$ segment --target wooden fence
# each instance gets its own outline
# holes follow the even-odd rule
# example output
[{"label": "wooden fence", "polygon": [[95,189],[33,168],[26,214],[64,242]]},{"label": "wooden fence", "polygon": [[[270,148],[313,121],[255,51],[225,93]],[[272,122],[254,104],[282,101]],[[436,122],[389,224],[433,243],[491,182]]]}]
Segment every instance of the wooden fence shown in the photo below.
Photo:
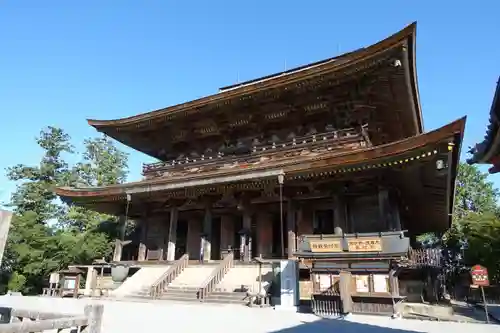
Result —
[{"label": "wooden fence", "polygon": [[101,329],[103,312],[103,305],[95,304],[85,306],[84,315],[72,315],[57,313],[37,311],[27,310],[12,308],[2,308],[0,311],[0,333],[20,333],[41,332],[51,330],[58,332],[67,329],[71,329],[71,332],[84,333],[100,333]]}]

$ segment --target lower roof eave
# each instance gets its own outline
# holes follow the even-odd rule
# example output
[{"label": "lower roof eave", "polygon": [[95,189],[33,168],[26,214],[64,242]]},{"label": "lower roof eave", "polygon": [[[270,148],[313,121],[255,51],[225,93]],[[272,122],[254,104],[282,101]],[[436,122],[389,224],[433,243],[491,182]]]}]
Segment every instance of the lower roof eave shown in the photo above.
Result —
[{"label": "lower roof eave", "polygon": [[[378,146],[339,153],[324,153],[318,156],[313,156],[302,159],[289,159],[282,162],[260,165],[244,169],[238,168],[227,170],[219,170],[174,178],[158,178],[123,184],[92,188],[72,188],[62,187],[55,190],[57,195],[68,198],[82,198],[97,199],[109,197],[125,197],[133,194],[160,191],[172,191],[226,183],[250,181],[260,179],[275,177],[284,172],[286,177],[314,170],[354,166],[367,163],[374,163],[389,158],[395,158],[407,154],[413,150],[418,150],[435,143],[462,137],[466,119],[464,117],[433,131],[423,134],[387,144]],[[459,146],[462,142],[456,142]]]}]

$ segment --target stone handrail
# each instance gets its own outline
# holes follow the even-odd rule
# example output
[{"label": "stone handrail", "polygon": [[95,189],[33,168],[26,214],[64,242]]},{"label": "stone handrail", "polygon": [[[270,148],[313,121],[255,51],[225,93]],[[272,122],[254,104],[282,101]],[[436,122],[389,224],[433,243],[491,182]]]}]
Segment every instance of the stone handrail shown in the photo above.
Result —
[{"label": "stone handrail", "polygon": [[231,252],[225,257],[219,265],[201,285],[198,291],[198,298],[202,301],[209,295],[222,280],[227,272],[234,266],[234,253]]},{"label": "stone handrail", "polygon": [[174,262],[172,266],[158,279],[156,281],[150,288],[149,294],[153,298],[157,298],[161,296],[165,290],[169,283],[170,283],[188,266],[189,256],[188,254],[184,254],[181,258]]},{"label": "stone handrail", "polygon": [[[100,333],[101,329],[103,312],[103,305],[97,304],[85,306],[84,315],[71,315],[10,308],[3,308],[1,315],[0,333],[21,333],[40,332],[50,330],[60,331],[64,329],[75,328],[76,326],[78,332],[93,333]],[[8,321],[9,323],[4,323]]]}]

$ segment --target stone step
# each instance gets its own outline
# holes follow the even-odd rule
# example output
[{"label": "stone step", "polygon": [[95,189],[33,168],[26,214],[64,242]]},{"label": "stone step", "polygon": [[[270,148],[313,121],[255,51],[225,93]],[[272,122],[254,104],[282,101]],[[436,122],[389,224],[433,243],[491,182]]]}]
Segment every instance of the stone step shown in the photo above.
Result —
[{"label": "stone step", "polygon": [[213,296],[231,298],[243,298],[247,297],[247,293],[243,292],[226,292],[217,291],[210,293],[209,296]]},{"label": "stone step", "polygon": [[218,266],[216,265],[199,265],[195,266],[190,266],[186,267],[180,275],[176,277],[168,287],[169,288],[173,286],[179,287],[194,288],[198,288],[205,280]]},{"label": "stone step", "polygon": [[222,299],[214,298],[208,298],[204,300],[203,299],[202,303],[213,304],[226,304],[243,305],[247,305],[248,303],[248,301],[238,300]]},{"label": "stone step", "polygon": [[[228,304],[241,305],[243,306],[248,304],[248,300],[244,300],[243,298],[245,295],[238,293],[232,293],[238,295],[220,295],[216,293],[209,295],[210,296],[203,300],[198,299],[195,295],[188,293],[166,293],[158,298],[159,300],[179,302],[192,303],[221,304]],[[149,295],[134,294],[129,296],[130,298],[141,299],[151,299]]]},{"label": "stone step", "polygon": [[194,301],[199,302],[199,299],[198,299],[196,294],[182,293],[166,293],[161,296],[160,295],[160,299],[167,300],[186,301]]},{"label": "stone step", "polygon": [[[259,270],[259,265],[238,265],[231,268],[223,278],[221,282],[217,286],[217,290],[225,292],[236,292],[244,290],[250,290],[248,291],[258,292],[259,286],[265,290],[269,287],[273,278],[272,267],[266,266]],[[263,280],[259,283],[259,279]]]},{"label": "stone step", "polygon": [[192,297],[197,298],[197,292],[193,292],[177,291],[173,290],[175,291],[167,291],[162,295],[168,295],[184,297]]},{"label": "stone step", "polygon": [[165,292],[177,291],[194,293],[198,292],[199,288],[191,286],[183,286],[169,285],[171,286],[167,286]]},{"label": "stone step", "polygon": [[159,266],[147,267],[143,267],[139,269],[136,273],[129,277],[116,289],[111,292],[111,296],[125,296],[133,294],[144,288],[148,288],[171,267],[168,265],[161,265]]},{"label": "stone step", "polygon": [[247,297],[246,293],[234,292],[214,292],[210,294],[202,301],[207,302],[224,303],[231,304],[247,304],[249,300]]}]

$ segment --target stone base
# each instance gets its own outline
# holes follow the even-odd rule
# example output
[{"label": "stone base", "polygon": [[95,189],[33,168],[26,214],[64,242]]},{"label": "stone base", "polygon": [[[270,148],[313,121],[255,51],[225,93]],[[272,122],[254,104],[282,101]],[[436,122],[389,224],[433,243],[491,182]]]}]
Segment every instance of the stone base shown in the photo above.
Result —
[{"label": "stone base", "polygon": [[454,312],[452,307],[443,305],[433,305],[418,303],[402,303],[402,313],[404,317],[405,315],[412,316],[418,316],[432,318],[441,319],[445,319],[453,317]]}]

